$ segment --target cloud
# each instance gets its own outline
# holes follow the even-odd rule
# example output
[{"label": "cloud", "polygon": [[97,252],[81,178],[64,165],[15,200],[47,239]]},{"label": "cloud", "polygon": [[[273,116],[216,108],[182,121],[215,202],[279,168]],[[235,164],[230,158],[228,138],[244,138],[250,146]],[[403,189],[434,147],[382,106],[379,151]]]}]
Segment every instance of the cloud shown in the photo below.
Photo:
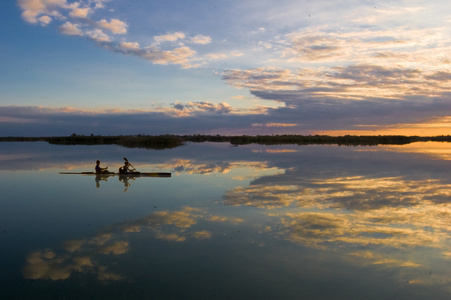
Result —
[{"label": "cloud", "polygon": [[[333,130],[359,132],[375,132],[375,124],[381,124],[377,129],[401,128],[405,125],[426,124],[431,120],[445,116],[451,107],[450,99],[451,89],[450,61],[447,57],[451,50],[447,28],[439,23],[412,24],[404,22],[407,14],[419,15],[429,11],[431,7],[412,6],[406,9],[391,5],[375,9],[359,2],[358,9],[347,9],[335,3],[332,7],[344,14],[330,23],[323,23],[325,16],[337,15],[336,10],[315,17],[315,22],[305,23],[308,14],[302,11],[299,3],[288,1],[286,8],[263,4],[253,13],[270,17],[268,23],[252,27],[252,47],[214,51],[205,55],[200,49],[214,40],[210,36],[173,29],[147,38],[147,42],[131,40],[128,35],[134,23],[128,24],[116,17],[98,17],[96,10],[105,9],[106,1],[74,2],[70,4],[61,0],[20,0],[19,4],[28,21],[48,26],[53,22],[58,24],[62,34],[84,36],[106,49],[119,53],[138,57],[158,65],[177,65],[185,69],[203,66],[207,63],[225,62],[230,58],[239,63],[234,54],[251,67],[226,68],[221,74],[224,82],[234,88],[248,90],[251,97],[284,103],[277,108],[261,106],[252,109],[238,109],[225,102],[196,100],[186,103],[179,101],[169,107],[161,107],[150,112],[135,112],[136,126],[135,132],[181,133],[270,134],[284,133],[311,134]],[[111,116],[93,114],[88,117],[90,121],[98,117],[98,122],[92,121],[92,130],[107,131],[96,124],[108,125],[122,133],[132,131],[126,120],[128,113],[114,112]],[[77,114],[51,114],[47,120],[58,120],[63,126],[58,129],[63,130],[70,123],[87,130],[88,126],[79,126]],[[24,120],[22,116],[2,115],[3,120]],[[27,116],[27,120],[44,124],[44,119]],[[389,25],[374,23],[370,20],[385,20]],[[279,22],[286,25],[292,21],[296,24],[281,28]],[[220,43],[228,47],[231,43],[225,39]],[[305,13],[305,17],[298,21],[300,12]],[[243,7],[252,7],[254,3],[245,3]],[[244,103],[243,108],[252,104]]]},{"label": "cloud", "polygon": [[72,10],[69,14],[70,17],[77,18],[87,18],[90,11],[90,9],[86,7],[85,8],[81,8],[77,7],[73,9]]},{"label": "cloud", "polygon": [[[296,92],[284,91],[265,92],[261,91],[253,91],[252,93],[263,99],[282,101],[286,102],[286,107],[260,109],[257,114],[250,111],[242,112],[225,103],[217,104],[204,101],[199,102],[175,103],[170,107],[156,107],[153,111],[123,110],[90,111],[65,108],[6,106],[0,107],[0,136],[54,136],[69,135],[75,132],[79,134],[96,134],[109,135],[142,133],[147,134],[240,134],[313,134],[330,130],[351,130],[370,131],[396,127],[412,134],[411,128],[417,135],[427,135],[424,125],[420,128],[415,126],[416,123],[425,124],[437,124],[430,128],[449,130],[447,122],[437,122],[439,116],[446,116],[451,107],[451,102],[446,99],[433,98],[425,102],[421,99],[399,100],[376,99],[361,101],[338,99],[306,99]],[[266,124],[290,124],[290,127],[267,127]],[[379,124],[376,129],[373,124]]]},{"label": "cloud", "polygon": [[52,20],[49,16],[42,16],[37,19],[41,24],[42,25],[44,26],[49,24]]},{"label": "cloud", "polygon": [[195,44],[200,44],[205,45],[211,43],[211,38],[209,36],[205,36],[200,34],[195,36],[190,40],[190,41]]},{"label": "cloud", "polygon": [[[115,112],[102,111],[71,110],[54,108],[34,107],[20,107],[14,106],[0,107],[0,118],[3,122],[0,128],[0,136],[52,136],[69,135],[74,133],[74,127],[77,134],[134,134],[141,133],[164,134],[168,133],[177,134],[189,134],[194,132],[198,133],[212,130],[215,131],[220,128],[242,128],[244,123],[251,123],[248,117],[235,115],[227,113],[228,107],[223,104],[214,109],[208,105],[197,112],[197,105],[187,108],[185,112],[179,110],[175,108],[164,108],[160,111],[131,111],[119,110]],[[183,118],[178,117],[178,112],[183,114]],[[225,113],[216,113],[221,110]],[[30,126],[31,122],[36,126]],[[203,118],[201,123],[198,119]]]},{"label": "cloud", "polygon": [[109,23],[106,19],[103,19],[95,23],[100,27],[100,28],[108,30],[115,34],[126,34],[127,32],[127,27],[128,25],[124,22],[117,19],[111,19]]},{"label": "cloud", "polygon": [[39,23],[42,25],[47,25],[53,17],[55,18],[64,19],[65,17],[58,11],[61,9],[68,9],[69,7],[66,0],[18,0],[18,4],[23,11],[22,14],[22,18],[26,21],[30,23]]},{"label": "cloud", "polygon": [[[268,123],[280,123],[299,124],[290,131],[286,130],[285,133],[312,133],[311,128],[316,132],[326,132],[321,129],[328,125],[330,131],[334,127],[344,134],[350,129],[355,135],[361,130],[370,130],[374,133],[375,128],[368,125],[379,124],[378,130],[382,130],[387,126],[402,128],[404,133],[398,130],[398,134],[412,134],[412,130],[408,131],[408,124],[412,125],[418,122],[425,123],[435,118],[447,116],[446,111],[450,108],[451,82],[448,78],[448,72],[431,69],[407,68],[399,66],[388,66],[366,64],[313,68],[302,68],[297,70],[269,67],[241,70],[233,69],[224,71],[222,75],[223,80],[232,86],[241,89],[249,89],[251,94],[261,99],[285,102],[285,107],[267,110],[267,116],[273,119]],[[263,116],[253,124],[265,124]],[[417,131],[416,135],[428,135]]]},{"label": "cloud", "polygon": [[94,30],[86,31],[86,35],[92,39],[93,40],[97,42],[103,43],[107,43],[111,41],[111,38],[100,29],[92,29]]},{"label": "cloud", "polygon": [[219,59],[223,59],[229,57],[225,54],[223,53],[211,53],[206,55],[207,58],[215,60]]},{"label": "cloud", "polygon": [[291,56],[294,60],[317,61],[326,61],[339,59],[344,57],[345,53],[343,44],[344,42],[330,38],[322,36],[309,36],[305,37],[292,37],[293,46],[285,51],[284,56]]},{"label": "cloud", "polygon": [[104,8],[104,3],[111,1],[112,0],[93,0],[83,4],[83,1],[77,1],[69,4],[66,0],[17,0],[18,4],[22,10],[22,18],[29,23],[38,23],[41,25],[45,25],[49,24],[51,20],[55,19],[62,20],[66,20],[68,17],[78,19],[87,19],[89,14],[93,13],[95,10]]},{"label": "cloud", "polygon": [[425,71],[418,69],[398,67],[386,67],[378,65],[361,64],[342,67],[337,66],[322,70],[314,69],[300,69],[296,71],[272,67],[243,70],[224,70],[222,79],[232,86],[239,88],[247,88],[261,95],[266,94],[270,95],[277,91],[290,92],[298,97],[311,98],[338,98],[356,100],[367,100],[371,98],[406,99],[410,96],[438,97],[451,93],[451,81],[447,72]]},{"label": "cloud", "polygon": [[281,123],[269,123],[264,126],[269,127],[290,127],[297,126],[297,124]]},{"label": "cloud", "polygon": [[[188,47],[184,46],[170,50],[163,50],[154,45],[146,47],[141,47],[139,43],[133,42],[121,42],[116,45],[112,43],[108,43],[110,40],[106,40],[103,46],[114,51],[129,55],[133,55],[142,58],[155,64],[167,65],[170,64],[177,64],[186,69],[199,66],[196,63],[197,60],[195,51]],[[106,39],[108,36],[104,35]],[[94,39],[97,36],[93,36]]]},{"label": "cloud", "polygon": [[29,23],[38,24],[45,27],[53,21],[65,22],[59,25],[59,29],[62,34],[69,35],[85,36],[96,43],[103,48],[116,52],[139,57],[156,64],[166,65],[171,64],[179,65],[183,68],[190,68],[197,67],[201,65],[202,58],[198,57],[196,51],[185,45],[185,43],[189,43],[197,45],[205,45],[211,43],[211,38],[202,34],[198,34],[193,37],[189,37],[185,33],[181,32],[168,33],[164,35],[158,35],[153,37],[154,43],[148,46],[142,47],[138,42],[128,41],[124,39],[119,40],[108,34],[117,35],[127,35],[129,25],[125,22],[116,18],[95,20],[91,19],[97,9],[105,9],[105,4],[107,0],[90,1],[86,3],[80,2],[75,2],[68,4],[66,0],[18,0],[19,5],[22,10],[22,18]]},{"label": "cloud", "polygon": [[60,31],[62,34],[69,35],[75,35],[82,36],[84,35],[82,30],[78,27],[78,25],[73,24],[68,21],[69,22],[67,22],[60,26]]},{"label": "cloud", "polygon": [[135,43],[129,42],[123,42],[119,44],[119,46],[120,48],[125,50],[125,51],[129,50],[134,51],[138,51],[140,50],[140,46],[139,43],[133,42]]},{"label": "cloud", "polygon": [[181,40],[185,39],[186,35],[182,32],[176,32],[174,33],[169,33],[165,35],[154,36],[154,40],[158,43],[167,42],[174,42],[178,40]]},{"label": "cloud", "polygon": [[[355,20],[338,28],[328,25],[305,27],[274,39],[269,47],[275,53],[279,53],[281,57],[269,61],[268,66],[246,69],[225,69],[222,74],[222,79],[232,87],[249,90],[252,95],[264,100],[272,100],[284,102],[286,107],[266,111],[273,119],[271,123],[281,123],[300,124],[285,133],[306,133],[303,129],[323,127],[320,120],[331,127],[341,127],[339,131],[343,134],[350,129],[355,135],[362,129],[375,132],[375,128],[358,127],[364,125],[380,124],[379,130],[383,130],[386,125],[401,128],[405,122],[411,125],[417,122],[425,123],[429,120],[447,115],[441,109],[448,109],[451,90],[451,77],[448,71],[450,65],[446,57],[451,50],[448,35],[444,27],[424,28],[411,26],[397,25],[389,30],[379,26],[364,26]],[[416,13],[422,10],[417,8],[410,10]],[[260,120],[253,124],[266,124]],[[315,132],[326,132],[321,129]],[[309,115],[316,116],[316,120]]]},{"label": "cloud", "polygon": [[451,119],[447,116],[442,117],[432,117],[422,122],[414,123],[400,123],[389,125],[355,125],[355,129],[341,130],[334,130],[318,131],[318,134],[331,135],[374,135],[376,132],[380,135],[401,135],[424,136],[437,136],[446,134],[451,126]]},{"label": "cloud", "polygon": [[204,112],[222,114],[227,114],[232,111],[232,107],[228,104],[224,102],[216,104],[209,102],[189,102],[185,104],[178,103],[174,104],[174,109],[181,112],[177,114],[186,116],[191,114],[194,112],[198,113],[200,112]]},{"label": "cloud", "polygon": [[[381,52],[396,53],[398,52],[404,54],[406,59],[400,62],[404,62],[412,59],[412,55],[421,49],[426,47],[434,41],[438,41],[445,34],[439,29],[432,30],[430,29],[410,29],[405,27],[401,27],[397,30],[365,29],[348,29],[344,28],[339,31],[332,30],[326,26],[321,27],[313,27],[306,30],[291,33],[286,35],[283,43],[288,44],[282,52],[282,56],[287,58],[291,61],[310,62],[332,62],[336,63],[345,62],[360,62],[367,63],[371,60],[374,61],[375,56]],[[412,38],[414,36],[426,37],[421,40]],[[409,53],[408,50],[413,51]]]},{"label": "cloud", "polygon": [[190,48],[186,46],[181,47],[168,50],[163,50],[156,44],[146,47],[140,47],[139,43],[125,42],[121,42],[117,45],[110,43],[104,44],[105,47],[114,51],[130,55],[133,55],[144,59],[156,64],[166,65],[171,64],[177,64],[186,69],[196,67],[198,66],[197,61],[199,60],[196,56],[197,52]]},{"label": "cloud", "polygon": [[160,64],[164,65],[171,64],[178,64],[185,68],[190,68],[195,66],[192,63],[192,58],[195,56],[196,52],[188,47],[185,46],[171,50],[161,51],[162,50],[150,51],[145,51],[142,57],[146,58],[147,60],[151,61],[156,64]]}]

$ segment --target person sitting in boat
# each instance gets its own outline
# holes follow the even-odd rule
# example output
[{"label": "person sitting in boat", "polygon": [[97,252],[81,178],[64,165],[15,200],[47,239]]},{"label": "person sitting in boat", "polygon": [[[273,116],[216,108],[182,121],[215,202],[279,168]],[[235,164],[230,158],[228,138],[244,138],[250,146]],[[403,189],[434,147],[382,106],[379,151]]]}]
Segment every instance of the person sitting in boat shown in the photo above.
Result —
[{"label": "person sitting in boat", "polygon": [[101,167],[100,166],[100,160],[97,160],[96,163],[95,170],[97,174],[100,174],[109,173],[108,168],[108,167],[103,168]]},{"label": "person sitting in boat", "polygon": [[122,174],[126,174],[132,171],[129,169],[130,165],[131,164],[127,161],[126,160],[124,166],[120,167],[119,169],[119,173]]}]

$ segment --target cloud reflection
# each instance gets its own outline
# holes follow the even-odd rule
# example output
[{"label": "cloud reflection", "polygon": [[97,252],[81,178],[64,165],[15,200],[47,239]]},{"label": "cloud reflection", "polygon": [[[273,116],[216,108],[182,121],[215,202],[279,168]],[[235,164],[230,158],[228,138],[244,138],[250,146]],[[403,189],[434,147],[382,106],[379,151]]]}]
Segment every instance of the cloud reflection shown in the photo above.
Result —
[{"label": "cloud reflection", "polygon": [[[240,186],[229,190],[223,197],[224,204],[234,206],[250,206],[263,209],[267,216],[274,218],[271,226],[267,227],[266,232],[275,236],[309,248],[336,253],[351,263],[367,266],[382,266],[386,268],[396,268],[400,279],[409,284],[435,284],[439,281],[450,282],[447,278],[438,275],[426,277],[420,274],[429,274],[429,269],[440,268],[443,261],[449,259],[451,251],[449,240],[451,231],[451,204],[449,203],[451,187],[445,180],[426,178],[410,179],[406,176],[386,177],[373,174],[367,175],[330,176],[318,175],[303,176],[301,171],[293,169],[298,175],[285,180],[277,176],[256,181],[248,186]],[[430,153],[427,148],[422,151],[414,147],[413,152]],[[412,272],[413,269],[422,271]],[[430,257],[424,253],[430,253]]]},{"label": "cloud reflection", "polygon": [[[451,248],[449,241],[451,229],[451,204],[436,205],[429,201],[412,209],[411,207],[399,208],[386,208],[368,211],[340,212],[332,211],[310,212],[302,212],[274,214],[272,216],[280,219],[283,229],[275,233],[284,239],[312,248],[324,250],[342,254],[344,259],[349,259],[351,263],[363,265],[383,266],[387,268],[397,268],[401,280],[410,284],[435,284],[439,282],[445,286],[451,281],[443,274],[432,277],[424,274],[431,274],[433,269],[439,273],[444,259],[446,260]],[[419,269],[413,273],[412,269]]]},{"label": "cloud reflection", "polygon": [[446,142],[418,142],[401,146],[399,145],[385,145],[381,147],[385,150],[400,153],[416,153],[425,154],[436,159],[445,160],[451,160],[451,144]]},{"label": "cloud reflection", "polygon": [[[58,280],[67,279],[75,272],[92,274],[102,281],[123,280],[125,276],[111,270],[105,262],[106,258],[132,255],[133,243],[131,236],[139,233],[146,234],[165,243],[201,242],[222,234],[214,230],[217,223],[228,222],[233,225],[241,224],[252,219],[252,224],[262,236],[279,239],[307,248],[338,254],[340,258],[353,264],[387,269],[396,268],[399,278],[410,284],[424,284],[450,281],[443,275],[435,275],[437,269],[441,270],[444,261],[449,262],[451,250],[449,240],[451,229],[450,181],[439,177],[431,178],[416,165],[393,175],[393,170],[406,166],[411,166],[412,161],[396,161],[387,173],[386,164],[380,165],[381,157],[386,158],[384,153],[378,149],[371,161],[365,161],[374,155],[367,151],[375,148],[357,148],[351,151],[347,148],[327,147],[329,158],[318,152],[319,147],[304,147],[302,152],[282,151],[258,151],[269,147],[253,147],[248,149],[254,159],[234,161],[218,159],[217,163],[206,160],[185,158],[168,160],[160,165],[167,169],[179,169],[180,173],[205,175],[210,174],[226,174],[230,178],[237,178],[237,173],[253,180],[247,185],[234,187],[226,192],[223,199],[226,205],[255,207],[259,208],[242,219],[211,214],[207,209],[188,207],[173,211],[158,211],[138,219],[115,224],[105,228],[95,236],[64,242],[59,249],[46,249],[30,253],[24,272],[25,278]],[[358,165],[358,171],[351,166],[343,171],[345,163],[336,161],[352,154]],[[422,277],[417,274],[429,274],[435,263],[434,276]],[[435,160],[427,160],[436,172]],[[411,177],[413,170],[420,172]]]},{"label": "cloud reflection", "polygon": [[161,239],[170,242],[184,242],[190,239],[201,240],[210,239],[213,235],[211,231],[205,229],[197,230],[193,228],[201,218],[210,222],[229,222],[236,224],[243,221],[237,218],[230,218],[208,214],[205,210],[190,207],[186,207],[178,211],[158,211],[140,219],[118,223],[103,229],[99,234],[89,238],[65,241],[59,250],[49,249],[34,251],[27,256],[27,262],[23,270],[23,274],[26,279],[34,279],[64,280],[69,278],[74,272],[94,274],[99,281],[113,281],[125,279],[122,275],[110,271],[108,267],[100,263],[100,256],[110,256],[125,255],[130,252],[131,246],[128,240],[129,234],[137,233],[146,230],[153,232],[156,239]]},{"label": "cloud reflection", "polygon": [[228,191],[223,197],[225,204],[234,206],[241,205],[270,209],[292,206],[307,208],[317,208],[324,209],[329,208],[365,211],[388,207],[392,208],[399,207],[409,207],[418,205],[424,202],[447,203],[451,194],[451,184],[444,183],[438,179],[408,180],[401,177],[389,177],[373,178],[365,176],[350,176],[325,179],[317,178],[303,179],[303,184],[290,184],[286,185],[276,184],[254,184],[247,187],[239,186]]}]

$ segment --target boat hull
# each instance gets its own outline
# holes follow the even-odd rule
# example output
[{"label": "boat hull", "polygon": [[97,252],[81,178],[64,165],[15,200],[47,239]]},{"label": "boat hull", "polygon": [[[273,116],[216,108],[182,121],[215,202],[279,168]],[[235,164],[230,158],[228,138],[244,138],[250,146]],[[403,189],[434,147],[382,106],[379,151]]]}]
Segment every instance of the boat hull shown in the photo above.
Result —
[{"label": "boat hull", "polygon": [[171,177],[171,173],[165,172],[132,172],[121,174],[123,173],[116,173],[112,172],[108,173],[100,173],[100,174],[93,172],[61,172],[58,174],[85,175],[91,175],[106,176],[104,177],[110,176],[131,177]]}]

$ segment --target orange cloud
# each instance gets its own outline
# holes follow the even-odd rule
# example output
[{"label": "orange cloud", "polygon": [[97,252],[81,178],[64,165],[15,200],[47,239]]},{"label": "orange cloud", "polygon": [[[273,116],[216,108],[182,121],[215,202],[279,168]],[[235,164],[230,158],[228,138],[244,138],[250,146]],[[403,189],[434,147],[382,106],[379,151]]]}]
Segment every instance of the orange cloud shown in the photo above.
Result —
[{"label": "orange cloud", "polygon": [[412,124],[401,124],[382,126],[378,125],[368,126],[367,125],[355,126],[356,127],[362,127],[367,129],[343,130],[335,130],[317,131],[315,134],[336,136],[347,135],[394,135],[417,136],[432,136],[449,135],[451,127],[451,117],[437,117],[432,119],[428,122]]}]

